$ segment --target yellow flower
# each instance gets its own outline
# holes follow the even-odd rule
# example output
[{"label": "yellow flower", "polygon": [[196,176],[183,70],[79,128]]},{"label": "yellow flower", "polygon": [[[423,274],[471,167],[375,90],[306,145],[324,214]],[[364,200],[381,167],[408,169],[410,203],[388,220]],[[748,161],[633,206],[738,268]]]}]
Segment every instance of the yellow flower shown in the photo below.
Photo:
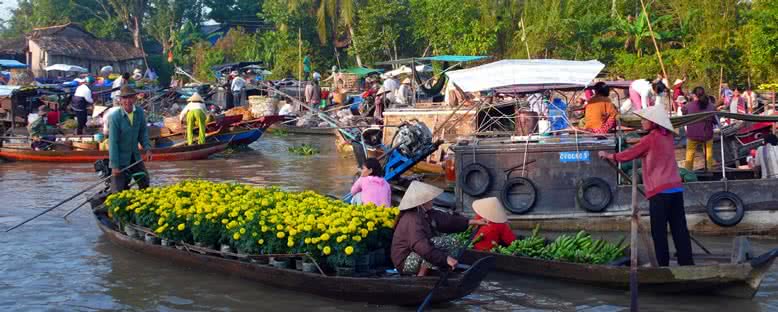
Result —
[{"label": "yellow flower", "polygon": [[327,233],[325,233],[321,235],[320,238],[321,241],[328,241],[330,239],[330,235]]},{"label": "yellow flower", "polygon": [[323,249],[324,256],[325,255],[329,255],[331,252],[331,248],[329,246],[325,246]]},{"label": "yellow flower", "polygon": [[239,232],[241,233],[239,234],[244,234],[246,233],[246,229],[244,228],[240,228]]},{"label": "yellow flower", "polygon": [[276,235],[276,237],[280,239],[284,238],[286,234],[284,233],[286,232],[278,232]]},{"label": "yellow flower", "polygon": [[256,241],[258,242],[257,243],[260,245],[264,244],[264,239],[260,239]]},{"label": "yellow flower", "polygon": [[239,240],[240,238],[240,233],[237,232],[233,234],[233,239],[235,240]]},{"label": "yellow flower", "polygon": [[277,224],[279,225],[276,225],[276,230],[280,231],[285,229],[284,228],[281,224]]},{"label": "yellow flower", "polygon": [[348,257],[349,256],[354,253],[354,248],[351,246],[347,246],[345,249],[345,253]]},{"label": "yellow flower", "polygon": [[294,241],[290,240],[289,242],[288,240],[287,246],[291,248],[292,247],[294,246]]},{"label": "yellow flower", "polygon": [[352,237],[352,240],[357,241],[355,242],[360,242],[362,239],[362,237],[358,235],[356,235]]},{"label": "yellow flower", "polygon": [[230,221],[227,219],[222,219],[221,222],[224,226],[225,225]]},{"label": "yellow flower", "polygon": [[185,228],[185,224],[182,223],[177,226],[178,231],[183,231]]},{"label": "yellow flower", "polygon": [[310,244],[311,242],[311,238],[306,237],[304,240],[305,245],[306,244]]}]

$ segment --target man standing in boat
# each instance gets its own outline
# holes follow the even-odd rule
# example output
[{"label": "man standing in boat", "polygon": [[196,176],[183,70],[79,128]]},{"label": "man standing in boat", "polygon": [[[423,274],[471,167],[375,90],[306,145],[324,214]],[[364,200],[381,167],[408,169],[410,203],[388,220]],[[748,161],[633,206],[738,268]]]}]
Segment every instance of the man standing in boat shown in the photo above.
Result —
[{"label": "man standing in boat", "polygon": [[694,265],[692,256],[691,241],[685,217],[683,187],[675,157],[675,152],[673,136],[675,130],[663,106],[652,106],[645,109],[633,112],[641,119],[641,127],[649,133],[642,138],[639,143],[622,152],[613,154],[602,151],[598,153],[601,158],[612,161],[625,162],[640,158],[643,164],[642,173],[646,196],[649,201],[651,232],[654,242],[655,253],[659,266],[668,266],[670,258],[667,235],[667,227],[669,223],[678,257],[678,265]]},{"label": "man standing in boat", "polygon": [[[119,92],[121,108],[119,112],[109,115],[108,119],[109,131],[109,154],[110,166],[112,170],[111,191],[115,193],[128,189],[131,177],[135,179],[140,189],[149,187],[149,178],[144,164],[141,160],[141,155],[138,145],[142,145],[145,152],[145,159],[151,161],[151,146],[148,135],[145,114],[142,108],[135,106],[137,92],[128,85],[124,85]],[[123,172],[120,171],[135,162],[139,162]],[[143,174],[138,177],[137,172]]]}]

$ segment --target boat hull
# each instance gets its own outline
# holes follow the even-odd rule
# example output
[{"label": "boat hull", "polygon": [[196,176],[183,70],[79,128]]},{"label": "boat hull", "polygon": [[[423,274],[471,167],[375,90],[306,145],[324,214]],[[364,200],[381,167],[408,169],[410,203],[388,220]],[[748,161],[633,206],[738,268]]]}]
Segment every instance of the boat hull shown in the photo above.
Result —
[{"label": "boat hull", "polygon": [[[98,160],[109,158],[108,151],[44,151],[24,150],[5,148],[0,148],[0,158],[16,161],[46,162],[67,163],[92,163]],[[205,159],[214,154],[221,152],[227,147],[227,143],[211,143],[211,144],[166,148],[160,148],[152,149],[153,160],[160,161],[175,161],[198,160]]]},{"label": "boat hull", "polygon": [[[765,274],[773,264],[775,257],[775,250],[763,255],[764,259],[757,259],[737,264],[719,264],[667,267],[639,267],[638,272],[639,290],[653,293],[715,295],[751,299],[757,291]],[[512,256],[469,250],[463,256],[463,261],[474,261],[483,257],[494,257],[496,261],[496,271],[558,279],[610,288],[629,289],[629,266],[598,265],[582,264],[516,256]]]},{"label": "boat hull", "polygon": [[[141,240],[133,239],[117,231],[114,225],[103,215],[96,215],[97,224],[108,240],[118,246],[144,254],[157,257],[180,265],[203,268],[281,288],[308,293],[334,299],[379,304],[406,305],[416,305],[422,302],[431,289],[435,286],[439,278],[435,276],[421,278],[415,277],[393,277],[369,278],[326,276],[315,273],[309,273],[288,269],[281,269],[259,264],[229,259],[211,255],[205,255],[175,248],[149,244]],[[473,292],[494,265],[494,258],[486,258],[474,263],[472,267],[463,273],[458,273],[449,277],[448,284],[436,289],[433,298],[433,303],[443,303],[461,298]]]}]

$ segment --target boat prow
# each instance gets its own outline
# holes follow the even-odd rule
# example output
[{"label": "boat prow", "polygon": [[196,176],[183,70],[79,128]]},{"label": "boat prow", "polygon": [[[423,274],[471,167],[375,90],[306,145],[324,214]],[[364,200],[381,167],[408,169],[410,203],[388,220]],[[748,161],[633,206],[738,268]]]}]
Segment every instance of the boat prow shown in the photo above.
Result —
[{"label": "boat prow", "polygon": [[[124,248],[171,261],[177,264],[207,269],[232,275],[280,288],[308,293],[334,299],[379,304],[402,305],[416,305],[421,303],[438,282],[439,276],[418,277],[412,276],[346,277],[324,275],[317,273],[310,273],[289,269],[283,269],[257,263],[225,258],[214,254],[202,254],[181,248],[151,244],[128,236],[120,232],[115,224],[103,213],[98,210],[95,214],[99,228],[112,243]],[[448,282],[436,289],[432,303],[443,303],[458,299],[468,295],[478,288],[481,282],[495,265],[495,259],[491,257],[483,257],[473,262],[470,268],[463,272],[457,272],[449,275]]]}]

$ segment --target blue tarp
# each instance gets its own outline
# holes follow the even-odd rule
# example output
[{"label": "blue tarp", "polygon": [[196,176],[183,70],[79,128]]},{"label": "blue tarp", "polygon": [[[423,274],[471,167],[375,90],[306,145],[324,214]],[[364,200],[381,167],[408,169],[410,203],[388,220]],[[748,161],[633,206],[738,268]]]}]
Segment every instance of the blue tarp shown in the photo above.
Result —
[{"label": "blue tarp", "polygon": [[489,58],[488,56],[476,56],[454,55],[442,55],[438,56],[435,56],[418,58],[417,60],[435,61],[448,62],[469,62],[481,60]]},{"label": "blue tarp", "polygon": [[1,59],[0,60],[0,67],[11,68],[25,68],[28,66],[25,64],[15,60]]}]

